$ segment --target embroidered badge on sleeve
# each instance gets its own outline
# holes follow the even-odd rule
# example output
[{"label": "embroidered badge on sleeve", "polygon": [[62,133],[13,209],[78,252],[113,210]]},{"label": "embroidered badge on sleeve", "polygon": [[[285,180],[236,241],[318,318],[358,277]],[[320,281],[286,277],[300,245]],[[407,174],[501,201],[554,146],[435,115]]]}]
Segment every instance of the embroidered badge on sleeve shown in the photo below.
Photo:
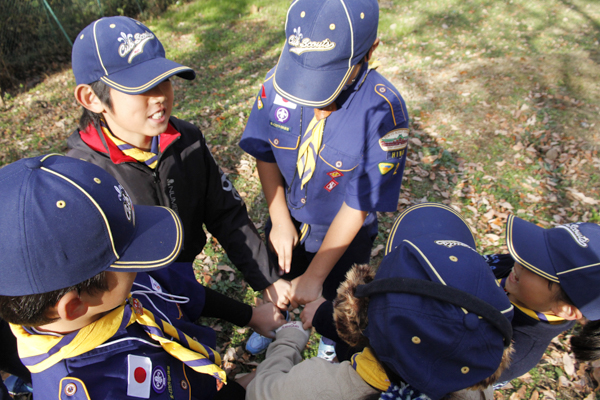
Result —
[{"label": "embroidered badge on sleeve", "polygon": [[408,142],[408,138],[409,128],[399,128],[401,129],[396,129],[389,132],[379,140],[379,144],[383,151],[395,151],[405,149]]},{"label": "embroidered badge on sleeve", "polygon": [[395,165],[396,164],[383,162],[378,164],[379,172],[380,170],[381,175],[385,175],[386,174],[394,168]]}]

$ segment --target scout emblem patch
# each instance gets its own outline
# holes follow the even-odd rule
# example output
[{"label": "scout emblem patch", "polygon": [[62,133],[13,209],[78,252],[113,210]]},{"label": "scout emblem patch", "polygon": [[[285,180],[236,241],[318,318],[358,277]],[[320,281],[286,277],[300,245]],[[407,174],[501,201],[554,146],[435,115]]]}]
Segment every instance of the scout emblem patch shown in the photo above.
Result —
[{"label": "scout emblem patch", "polygon": [[290,114],[287,108],[283,107],[279,107],[275,110],[274,115],[275,119],[280,123],[284,123],[288,121],[290,117]]},{"label": "scout emblem patch", "polygon": [[389,132],[386,135],[379,139],[379,144],[383,151],[395,151],[404,149],[407,146],[409,129],[407,128],[399,128],[401,129],[396,129]]},{"label": "scout emblem patch", "polygon": [[394,165],[393,163],[387,163],[383,162],[378,164],[379,172],[380,170],[381,175],[385,175],[386,174],[393,169]]},{"label": "scout emblem patch", "polygon": [[257,99],[257,106],[258,110],[261,110],[264,106],[260,96],[258,96]]},{"label": "scout emblem patch", "polygon": [[158,366],[153,370],[152,377],[152,387],[157,394],[163,393],[167,385],[167,376],[164,369],[160,366]]},{"label": "scout emblem patch", "polygon": [[331,177],[333,179],[343,176],[343,173],[339,171],[335,170],[335,171],[328,172],[327,175]]}]

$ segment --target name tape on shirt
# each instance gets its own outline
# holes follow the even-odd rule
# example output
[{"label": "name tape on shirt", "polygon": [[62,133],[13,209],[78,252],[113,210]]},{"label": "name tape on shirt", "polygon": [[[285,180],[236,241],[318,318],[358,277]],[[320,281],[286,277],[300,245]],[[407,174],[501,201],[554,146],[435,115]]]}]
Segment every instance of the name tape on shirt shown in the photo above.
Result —
[{"label": "name tape on shirt", "polygon": [[401,129],[396,129],[389,132],[379,140],[380,147],[385,151],[395,151],[404,149],[407,145],[408,141],[409,128],[399,128]]},{"label": "name tape on shirt", "polygon": [[269,121],[269,124],[275,128],[282,130],[286,132],[290,132],[291,128],[284,125],[279,124],[272,121]]},{"label": "name tape on shirt", "polygon": [[297,104],[294,103],[283,98],[278,94],[276,94],[274,102],[274,104],[278,105],[283,106],[290,109],[295,109],[297,108]]},{"label": "name tape on shirt", "polygon": [[128,380],[127,395],[133,397],[149,399],[150,393],[152,377],[152,362],[150,358],[129,354],[128,357]]}]

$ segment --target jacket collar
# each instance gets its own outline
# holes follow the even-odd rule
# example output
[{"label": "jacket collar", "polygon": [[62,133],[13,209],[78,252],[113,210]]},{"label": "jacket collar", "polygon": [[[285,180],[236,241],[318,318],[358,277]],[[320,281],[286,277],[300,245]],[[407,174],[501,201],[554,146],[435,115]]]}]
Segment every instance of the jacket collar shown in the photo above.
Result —
[{"label": "jacket collar", "polygon": [[[105,154],[110,157],[111,161],[115,164],[119,164],[127,162],[137,162],[135,159],[122,153],[122,151],[101,131],[100,127],[90,123],[85,130],[79,130],[80,137],[85,144],[95,151]],[[182,135],[169,123],[165,132],[160,135],[159,138],[161,153]]]}]

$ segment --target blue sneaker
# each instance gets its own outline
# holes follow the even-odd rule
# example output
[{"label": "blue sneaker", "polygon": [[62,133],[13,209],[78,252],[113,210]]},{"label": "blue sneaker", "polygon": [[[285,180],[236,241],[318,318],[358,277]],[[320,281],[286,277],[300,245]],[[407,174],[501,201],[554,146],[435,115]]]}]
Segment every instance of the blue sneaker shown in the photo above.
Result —
[{"label": "blue sneaker", "polygon": [[18,395],[22,394],[33,393],[32,387],[20,378],[14,375],[10,375],[3,381],[8,391],[12,395]]},{"label": "blue sneaker", "polygon": [[[261,335],[256,332],[253,332],[248,340],[246,344],[246,351],[254,355],[262,354],[267,349],[269,344],[274,340]],[[285,313],[286,321],[290,321],[290,317],[288,311],[283,312]]]},{"label": "blue sneaker", "polygon": [[317,357],[324,359],[329,362],[333,362],[336,357],[335,342],[325,337],[321,337],[319,344]]}]

